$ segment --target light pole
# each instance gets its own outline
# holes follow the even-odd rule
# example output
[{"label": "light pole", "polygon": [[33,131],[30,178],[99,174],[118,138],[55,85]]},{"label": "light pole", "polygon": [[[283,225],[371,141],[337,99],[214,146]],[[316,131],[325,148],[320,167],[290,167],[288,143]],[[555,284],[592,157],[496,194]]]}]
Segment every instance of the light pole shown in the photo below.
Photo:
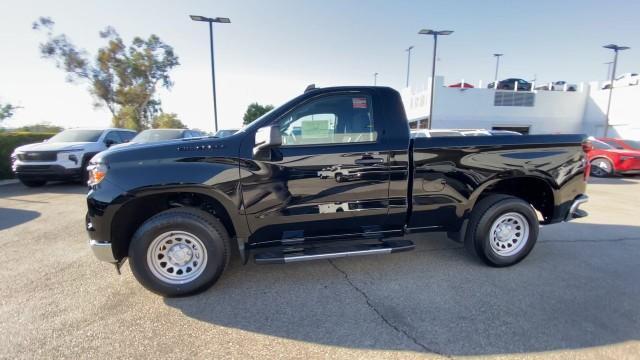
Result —
[{"label": "light pole", "polygon": [[605,120],[604,137],[608,137],[609,120],[609,116],[613,89],[614,85],[614,81],[616,70],[617,65],[618,53],[620,51],[629,49],[629,47],[623,46],[619,46],[614,44],[604,45],[603,47],[614,51],[613,67],[611,72],[609,94]]},{"label": "light pole", "polygon": [[410,72],[410,68],[411,52],[414,47],[415,46],[410,46],[404,51],[407,51],[408,55],[407,66],[406,85],[406,88],[410,87],[409,86]]},{"label": "light pole", "polygon": [[432,66],[431,78],[430,91],[430,100],[429,117],[427,120],[427,124],[426,128],[430,130],[432,125],[433,105],[434,93],[435,71],[436,62],[437,44],[437,39],[438,35],[449,35],[454,32],[450,30],[442,30],[438,31],[429,29],[421,29],[418,34],[425,35],[433,35],[434,41],[433,55]]},{"label": "light pole", "polygon": [[606,78],[609,79],[610,77],[611,71],[611,67],[613,63],[613,61],[609,61],[611,62],[606,62],[603,64],[608,65],[607,69],[607,73]]},{"label": "light pole", "polygon": [[494,80],[494,88],[498,89],[497,88],[498,75],[499,67],[500,57],[504,55],[504,54],[497,53],[492,55],[495,57],[496,57],[496,64]]},{"label": "light pole", "polygon": [[218,130],[217,114],[216,93],[215,76],[214,55],[213,30],[213,23],[231,23],[230,19],[222,17],[210,18],[202,16],[194,15],[190,15],[190,17],[193,21],[197,21],[206,22],[209,24],[210,44],[211,68],[213,95],[214,121],[214,128],[216,133]]},{"label": "light pole", "polygon": [[374,86],[378,85],[377,84],[377,79],[378,73],[376,72],[375,71],[373,75],[374,77]]}]

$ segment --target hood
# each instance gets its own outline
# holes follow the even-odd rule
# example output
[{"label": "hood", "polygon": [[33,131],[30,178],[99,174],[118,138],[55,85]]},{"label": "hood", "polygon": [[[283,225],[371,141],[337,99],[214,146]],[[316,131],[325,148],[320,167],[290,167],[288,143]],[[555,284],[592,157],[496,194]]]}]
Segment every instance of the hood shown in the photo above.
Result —
[{"label": "hood", "polygon": [[43,142],[37,143],[24,145],[16,148],[14,152],[37,151],[57,151],[72,150],[76,148],[81,148],[88,144],[92,144],[94,143],[86,142]]},{"label": "hood", "polygon": [[189,158],[206,156],[223,157],[237,157],[240,138],[233,137],[221,138],[207,137],[209,138],[195,138],[143,143],[128,143],[123,146],[112,146],[106,150],[99,153],[92,159],[93,162],[104,161],[111,163],[124,162],[129,162],[133,161],[137,163],[149,161],[154,161],[181,158]]}]

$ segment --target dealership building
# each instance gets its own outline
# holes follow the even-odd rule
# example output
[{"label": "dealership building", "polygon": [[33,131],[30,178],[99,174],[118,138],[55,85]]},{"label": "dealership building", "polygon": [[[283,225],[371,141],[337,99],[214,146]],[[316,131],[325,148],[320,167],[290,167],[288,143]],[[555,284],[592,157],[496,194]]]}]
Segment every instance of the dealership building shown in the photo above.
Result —
[{"label": "dealership building", "polygon": [[[541,90],[527,91],[497,90],[480,87],[470,88],[462,88],[446,87],[443,77],[436,76],[434,85],[433,118],[432,129],[500,129],[513,130],[529,134],[584,133],[594,136],[603,136],[609,94],[609,90],[603,90],[604,82],[578,83],[576,91],[551,91]],[[609,136],[640,140],[640,86],[616,86],[613,90],[609,119]],[[425,128],[429,114],[430,90],[416,90],[409,87],[401,90],[403,100],[411,128]]]}]

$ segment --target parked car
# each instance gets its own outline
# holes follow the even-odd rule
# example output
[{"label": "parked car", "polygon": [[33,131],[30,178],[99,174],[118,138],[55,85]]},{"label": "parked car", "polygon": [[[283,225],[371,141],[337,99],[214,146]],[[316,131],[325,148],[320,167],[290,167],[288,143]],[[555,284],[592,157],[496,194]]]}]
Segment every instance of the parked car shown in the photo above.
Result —
[{"label": "parked car", "polygon": [[606,143],[596,139],[590,139],[591,147],[587,153],[589,161],[591,165],[591,175],[598,177],[606,177],[620,174],[621,175],[640,174],[640,150],[617,149]]},{"label": "parked car", "polygon": [[466,83],[458,83],[447,86],[450,88],[473,88],[475,87],[471,84],[464,82]]},{"label": "parked car", "polygon": [[414,129],[410,131],[410,138],[419,138],[442,137],[461,136],[465,136],[458,131],[454,130],[440,129]]},{"label": "parked car", "polygon": [[640,141],[634,140],[623,139],[611,138],[598,138],[598,140],[608,144],[616,149],[624,149],[629,150],[640,151]]},{"label": "parked car", "polygon": [[501,136],[520,135],[524,135],[520,133],[515,131],[505,130],[488,130],[491,135],[496,136]]},{"label": "parked car", "polygon": [[[91,247],[98,258],[120,266],[127,257],[133,274],[144,287],[163,296],[178,296],[203,291],[217,281],[225,269],[232,253],[238,253],[244,263],[252,257],[257,264],[285,263],[371,254],[388,254],[415,249],[412,240],[389,238],[422,231],[445,231],[490,266],[501,267],[517,264],[530,253],[538,237],[539,223],[552,224],[587,215],[579,207],[585,200],[587,161],[581,145],[585,139],[583,135],[534,135],[518,137],[436,137],[411,139],[400,93],[388,87],[335,87],[308,91],[250,124],[235,136],[166,142],[106,150],[92,159],[86,225]],[[338,167],[357,170],[360,175],[341,183],[330,177]]]},{"label": "parked car", "polygon": [[133,144],[146,143],[179,139],[192,138],[205,136],[205,134],[198,130],[180,129],[148,129],[141,132],[128,142],[118,145],[114,148],[132,145]]},{"label": "parked car", "polygon": [[459,132],[464,136],[490,136],[491,134],[488,130],[482,129],[454,129]]},{"label": "parked car", "polygon": [[[532,84],[526,80],[515,78],[507,78],[498,82],[497,90],[512,90],[516,89],[515,84],[517,84],[517,91],[532,91]],[[495,88],[495,82],[488,83],[488,88]]]},{"label": "parked car", "polygon": [[96,154],[114,145],[130,141],[137,134],[134,130],[111,128],[109,129],[69,129],[56,134],[45,142],[25,145],[16,148],[11,155],[12,161],[12,169],[18,179],[25,185],[31,187],[37,187],[45,185],[48,181],[61,180],[73,180],[86,182],[88,178],[86,168],[90,159]]},{"label": "parked car", "polygon": [[238,129],[225,129],[221,130],[218,130],[214,135],[215,137],[222,138],[232,135],[239,131]]},{"label": "parked car", "polygon": [[565,81],[556,81],[549,84],[545,84],[537,87],[534,89],[539,90],[563,91],[577,91],[577,85],[575,84],[570,84]]},{"label": "parked car", "polygon": [[[632,86],[640,84],[640,77],[638,73],[624,73],[614,79],[613,85],[616,87]],[[603,89],[611,89],[611,83],[609,80],[603,87]]]}]

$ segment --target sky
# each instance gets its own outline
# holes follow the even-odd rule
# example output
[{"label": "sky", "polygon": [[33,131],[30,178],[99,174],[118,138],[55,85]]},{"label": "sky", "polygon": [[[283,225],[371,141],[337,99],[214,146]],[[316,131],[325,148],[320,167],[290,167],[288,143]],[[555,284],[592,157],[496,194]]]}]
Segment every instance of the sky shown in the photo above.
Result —
[{"label": "sky", "polygon": [[336,85],[372,85],[374,72],[378,73],[378,85],[404,88],[407,68],[407,47],[413,45],[410,83],[413,88],[424,89],[431,70],[433,38],[416,34],[423,28],[454,30],[452,35],[438,38],[437,75],[445,76],[445,83],[493,81],[495,66],[494,53],[503,53],[499,78],[515,77],[542,82],[565,80],[575,83],[604,79],[613,54],[601,46],[612,43],[632,47],[620,54],[617,73],[640,71],[640,1],[384,1],[326,0],[322,1],[282,0],[135,1],[131,0],[90,1],[1,0],[0,8],[0,103],[8,102],[23,107],[3,125],[12,127],[45,122],[66,127],[93,127],[110,125],[111,115],[104,109],[95,109],[86,84],[73,84],[65,81],[65,74],[50,61],[40,57],[38,47],[45,35],[31,29],[31,23],[41,16],[50,16],[56,23],[56,31],[64,33],[78,46],[93,54],[105,43],[97,33],[110,24],[128,42],[134,37],[155,34],[174,48],[181,64],[170,73],[175,85],[170,91],[158,91],[164,112],[174,112],[189,127],[213,131],[213,114],[208,29],[206,23],[190,21],[188,14],[231,18],[232,24],[216,24],[214,33],[219,128],[240,128],[247,105],[253,102],[278,105],[300,94],[311,82],[321,87]]}]

